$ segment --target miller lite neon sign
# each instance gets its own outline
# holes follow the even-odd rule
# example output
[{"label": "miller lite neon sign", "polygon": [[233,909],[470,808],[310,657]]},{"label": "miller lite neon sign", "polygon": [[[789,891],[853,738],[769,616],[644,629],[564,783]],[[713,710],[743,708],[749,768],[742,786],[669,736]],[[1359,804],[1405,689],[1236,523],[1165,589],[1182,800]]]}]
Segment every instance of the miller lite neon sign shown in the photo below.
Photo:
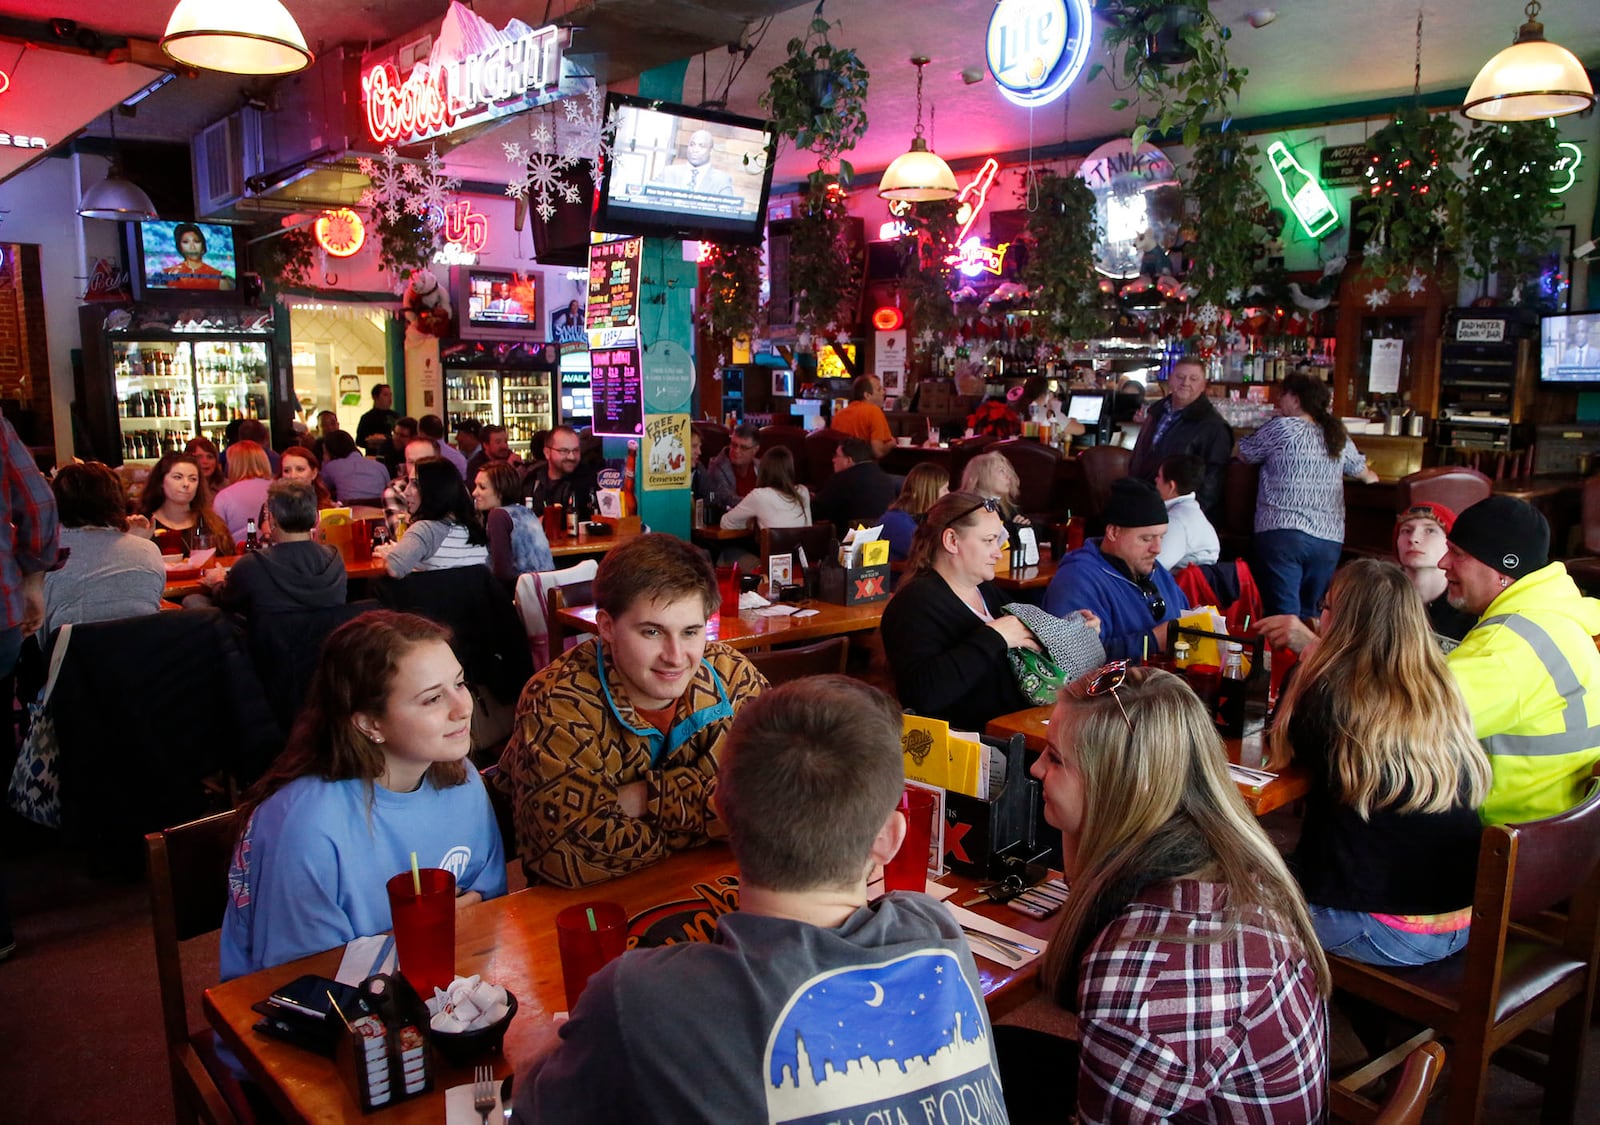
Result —
[{"label": "miller lite neon sign", "polygon": [[417,61],[403,78],[394,62],[386,60],[367,69],[360,78],[368,133],[377,144],[411,145],[522,110],[542,101],[561,84],[563,30],[552,25],[534,29],[515,18],[499,31],[459,3],[452,2],[426,61]]},{"label": "miller lite neon sign", "polygon": [[1046,104],[1060,96],[1080,73],[1090,51],[1091,17],[1088,0],[1000,0],[991,16],[986,37],[986,60],[1002,96],[1015,105],[1031,108]]}]

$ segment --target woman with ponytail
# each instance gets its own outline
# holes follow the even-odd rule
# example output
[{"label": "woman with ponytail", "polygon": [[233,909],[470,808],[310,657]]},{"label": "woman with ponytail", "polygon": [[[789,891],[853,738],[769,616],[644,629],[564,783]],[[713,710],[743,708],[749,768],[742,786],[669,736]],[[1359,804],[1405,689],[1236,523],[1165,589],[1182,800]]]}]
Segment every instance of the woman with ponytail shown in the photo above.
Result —
[{"label": "woman with ponytail", "polygon": [[1253,563],[1266,614],[1315,618],[1340,556],[1344,534],[1344,477],[1373,483],[1377,480],[1332,410],[1329,386],[1297,372],[1281,383],[1275,418],[1239,443],[1239,457],[1245,462],[1262,464],[1254,525]]}]

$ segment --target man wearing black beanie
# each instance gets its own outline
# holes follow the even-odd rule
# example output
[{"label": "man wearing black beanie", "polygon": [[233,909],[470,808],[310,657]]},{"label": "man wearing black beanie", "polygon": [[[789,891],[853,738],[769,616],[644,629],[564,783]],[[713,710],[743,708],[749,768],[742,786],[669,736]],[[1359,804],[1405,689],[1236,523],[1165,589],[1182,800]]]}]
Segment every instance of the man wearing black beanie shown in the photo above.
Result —
[{"label": "man wearing black beanie", "polygon": [[1108,659],[1131,659],[1166,649],[1167,625],[1190,606],[1169,572],[1158,561],[1168,521],[1167,509],[1155,487],[1146,481],[1129,477],[1113,482],[1104,515],[1107,525],[1105,537],[1091,540],[1063,558],[1045,593],[1044,609],[1061,618],[1087,608],[1102,620],[1101,637]]},{"label": "man wearing black beanie", "polygon": [[1553,816],[1579,803],[1594,762],[1600,759],[1600,655],[1592,638],[1600,631],[1600,602],[1582,595],[1560,562],[1548,560],[1550,531],[1544,516],[1523,501],[1494,495],[1465,509],[1454,522],[1440,567],[1446,574],[1449,603],[1480,618],[1459,647],[1447,656],[1493,770],[1493,784],[1480,812],[1486,823],[1520,822]]}]

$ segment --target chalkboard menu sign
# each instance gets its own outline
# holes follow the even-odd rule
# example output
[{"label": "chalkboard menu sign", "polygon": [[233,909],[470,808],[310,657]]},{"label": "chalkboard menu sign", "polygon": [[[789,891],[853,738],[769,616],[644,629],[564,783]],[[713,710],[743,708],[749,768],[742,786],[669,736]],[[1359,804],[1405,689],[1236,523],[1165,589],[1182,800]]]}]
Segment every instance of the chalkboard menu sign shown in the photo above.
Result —
[{"label": "chalkboard menu sign", "polygon": [[640,267],[643,239],[635,238],[594,245],[590,247],[587,323],[591,348],[608,348],[621,343],[636,343],[640,286]]},{"label": "chalkboard menu sign", "polygon": [[625,346],[591,350],[591,386],[594,412],[592,425],[594,434],[617,437],[635,437],[643,432],[640,353],[636,346]]}]

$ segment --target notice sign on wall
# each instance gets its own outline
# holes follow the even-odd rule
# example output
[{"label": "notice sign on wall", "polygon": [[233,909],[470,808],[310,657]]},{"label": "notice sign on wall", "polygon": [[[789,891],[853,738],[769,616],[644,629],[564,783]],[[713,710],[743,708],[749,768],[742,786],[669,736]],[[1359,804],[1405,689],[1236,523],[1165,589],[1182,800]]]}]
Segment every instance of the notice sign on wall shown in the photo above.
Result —
[{"label": "notice sign on wall", "polygon": [[686,412],[651,416],[645,427],[643,488],[647,491],[686,489],[690,487],[690,467],[688,453],[691,443],[691,418]]},{"label": "notice sign on wall", "polygon": [[1391,394],[1398,393],[1404,346],[1404,339],[1373,339],[1369,375],[1369,392]]},{"label": "notice sign on wall", "polygon": [[615,347],[591,351],[591,385],[594,411],[593,432],[601,436],[624,437],[638,437],[643,431],[640,355],[637,347]]}]

